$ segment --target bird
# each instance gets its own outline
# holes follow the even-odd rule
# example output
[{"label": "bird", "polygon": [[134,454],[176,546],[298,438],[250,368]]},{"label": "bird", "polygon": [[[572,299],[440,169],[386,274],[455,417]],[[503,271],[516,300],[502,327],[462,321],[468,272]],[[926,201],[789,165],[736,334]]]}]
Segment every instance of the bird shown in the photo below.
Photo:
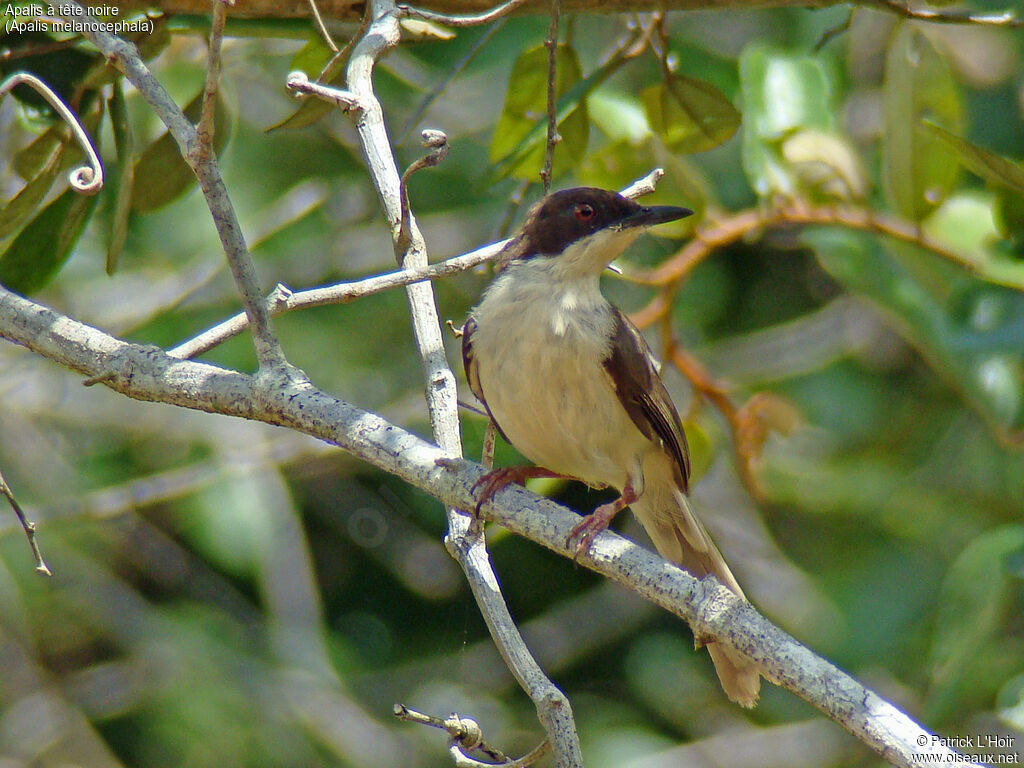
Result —
[{"label": "bird", "polygon": [[[644,206],[613,191],[590,187],[576,187],[550,193],[531,208],[521,228],[497,256],[495,276],[471,311],[462,329],[462,354],[467,381],[501,436],[536,466],[494,469],[480,479],[480,504],[510,482],[523,483],[529,477],[567,477],[597,488],[614,488],[620,496],[592,511],[573,530],[568,541],[579,538],[578,557],[619,512],[629,506],[662,556],[699,578],[709,574],[741,598],[747,599],[720,552],[687,500],[690,475],[689,450],[680,417],[661,378],[655,357],[637,327],[601,294],[600,275],[646,228],[692,215],[691,209],[674,206]],[[726,695],[741,706],[754,707],[759,696],[761,674],[758,665],[726,645],[713,641],[706,644]]]}]

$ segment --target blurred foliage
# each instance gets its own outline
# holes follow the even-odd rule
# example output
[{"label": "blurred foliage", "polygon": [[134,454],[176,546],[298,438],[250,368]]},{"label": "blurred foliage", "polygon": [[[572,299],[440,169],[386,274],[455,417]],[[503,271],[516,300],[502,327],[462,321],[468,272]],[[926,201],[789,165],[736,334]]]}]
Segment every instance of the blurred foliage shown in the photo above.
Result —
[{"label": "blurred foliage", "polygon": [[[770,437],[755,460],[760,503],[737,481],[731,426],[670,368],[665,375],[689,422],[703,467],[694,500],[754,603],[781,625],[944,735],[1002,734],[1024,744],[1024,270],[1022,32],[1001,28],[910,23],[861,9],[839,35],[849,8],[673,13],[640,51],[629,50],[640,29],[619,16],[563,16],[555,184],[622,187],[659,165],[668,172],[650,201],[689,205],[697,214],[638,243],[628,256],[627,273],[669,260],[693,232],[760,210],[759,226],[707,249],[706,258],[669,290],[671,333],[714,375],[737,406],[758,391],[785,398],[803,417],[796,431]],[[38,579],[14,515],[0,514],[0,761],[2,766],[447,766],[442,734],[391,720],[394,701],[441,717],[452,711],[478,719],[489,742],[521,755],[541,738],[532,708],[503,667],[443,541],[444,511],[427,496],[315,442],[279,429],[129,401],[9,345],[0,345],[0,468],[39,527],[53,579]],[[140,97],[81,40],[3,36],[2,71],[32,70],[55,85],[97,138],[109,183],[97,198],[75,200],[64,182],[80,153],[43,105],[16,89],[0,110],[0,280],[70,315],[135,341],[173,346],[239,309],[208,212],[174,146]],[[878,765],[878,760],[792,696],[768,685],[760,708],[748,714],[728,704],[681,623],[526,541],[491,530],[492,553],[508,599],[541,662],[572,699],[589,766],[623,766],[665,749],[664,765],[696,760],[688,748],[738,766],[756,748],[760,765]],[[264,282],[301,288],[393,269],[392,244],[347,117],[296,106],[282,84],[294,66],[323,67],[327,50],[307,22],[250,21],[229,29],[217,126],[223,173]],[[424,126],[445,130],[453,149],[443,165],[411,177],[410,198],[435,261],[498,238],[518,189],[525,204],[537,199],[546,114],[545,17],[524,17],[404,44],[379,65],[375,82],[403,167],[423,153],[408,136]],[[276,324],[289,357],[325,389],[426,435],[421,375],[400,290],[280,317]],[[203,89],[203,19],[158,19],[156,34],[137,40],[156,75],[182,106]],[[775,207],[826,203],[906,219],[910,240],[824,220],[803,229],[773,221]],[[472,272],[435,285],[442,314],[459,324],[488,278]],[[628,311],[646,306],[656,288],[609,278],[606,293]],[[242,336],[204,356],[216,364],[252,370],[252,345]],[[583,511],[605,498],[570,484],[536,486]],[[479,455],[483,421],[464,415],[467,456]],[[499,444],[499,463],[522,460]]]}]

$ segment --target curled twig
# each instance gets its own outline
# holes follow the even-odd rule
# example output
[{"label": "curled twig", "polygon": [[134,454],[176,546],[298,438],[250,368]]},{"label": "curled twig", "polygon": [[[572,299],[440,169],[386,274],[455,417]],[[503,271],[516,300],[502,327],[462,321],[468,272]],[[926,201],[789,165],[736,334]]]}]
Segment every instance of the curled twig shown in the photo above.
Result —
[{"label": "curled twig", "polygon": [[1,472],[0,473],[0,494],[6,498],[17,516],[24,530],[35,561],[35,568],[36,572],[46,576],[52,576],[52,572],[44,561],[37,540],[35,523],[28,520]]},{"label": "curled twig", "polygon": [[400,198],[400,225],[399,242],[405,243],[409,241],[411,224],[410,219],[411,211],[408,190],[408,180],[412,174],[423,168],[436,166],[444,160],[448,153],[449,147],[446,134],[440,130],[426,129],[421,132],[422,145],[430,150],[426,155],[413,162],[401,176],[399,188]]},{"label": "curled twig", "polygon": [[23,84],[29,86],[42,95],[70,128],[88,160],[88,164],[74,169],[69,173],[69,184],[77,191],[83,194],[96,194],[102,187],[104,182],[101,162],[87,133],[77,117],[48,85],[38,78],[26,72],[18,72],[13,74],[0,85],[0,100],[15,87]]}]

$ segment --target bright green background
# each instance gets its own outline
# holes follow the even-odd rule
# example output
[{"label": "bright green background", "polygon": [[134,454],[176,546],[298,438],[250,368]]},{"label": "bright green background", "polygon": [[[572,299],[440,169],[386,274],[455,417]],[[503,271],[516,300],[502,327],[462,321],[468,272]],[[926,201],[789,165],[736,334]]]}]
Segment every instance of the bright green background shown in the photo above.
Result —
[{"label": "bright green background", "polygon": [[[941,734],[1024,734],[1024,457],[1010,439],[1024,427],[1024,310],[1019,158],[1024,157],[1020,31],[898,24],[892,16],[859,10],[850,29],[814,51],[823,34],[846,20],[848,9],[673,14],[668,21],[671,79],[650,52],[609,72],[598,66],[624,28],[624,18],[564,15],[563,145],[556,152],[556,187],[588,182],[621,188],[658,164],[668,171],[655,201],[689,205],[699,213],[671,236],[744,210],[795,201],[846,202],[911,221],[962,261],[844,226],[768,227],[710,256],[680,288],[673,313],[675,334],[742,401],[757,390],[785,397],[803,417],[795,432],[769,438],[759,470],[766,501],[757,505],[739,485],[726,422],[708,407],[690,414],[703,467],[694,498],[752,600],[773,620]],[[495,655],[458,569],[443,550],[444,513],[433,499],[329,448],[279,429],[123,399],[6,343],[0,346],[0,468],[40,528],[53,579],[37,578],[13,515],[0,514],[0,764],[51,766],[447,766],[442,733],[392,720],[394,701],[441,717],[453,710],[479,720],[490,743],[518,756],[541,739],[534,713]],[[681,623],[530,543],[491,529],[492,554],[509,602],[542,663],[572,700],[589,766],[614,766],[736,729],[699,747],[726,766],[748,764],[737,750],[757,736],[758,765],[874,765],[880,761],[790,694],[767,685],[761,706],[749,714],[729,704]],[[60,180],[32,206],[7,207],[0,278],[74,317],[135,341],[173,346],[236,311],[238,303],[201,196],[180,186],[178,162],[136,92],[127,88],[125,108],[135,157],[133,198],[118,209],[116,183],[102,193],[78,244],[61,249]],[[263,30],[296,38],[230,37],[224,51],[224,174],[265,286],[306,287],[393,269],[391,242],[346,117],[333,114],[305,129],[265,132],[296,109],[282,85],[290,69],[322,60],[306,24]],[[544,107],[533,103],[546,18],[504,22],[463,69],[454,69],[486,30],[463,30],[451,41],[403,45],[378,68],[376,83],[402,166],[419,157],[418,130],[442,128],[452,143],[447,161],[412,178],[410,195],[434,261],[496,239],[519,178],[535,179],[540,155],[524,143]],[[346,304],[293,313],[276,321],[286,352],[320,387],[427,436],[421,378],[400,290]],[[204,47],[198,34],[177,30],[151,66],[182,105],[202,88]],[[5,200],[25,185],[13,168],[48,121],[21,113],[11,98],[1,112]],[[436,284],[441,315],[459,324],[487,280],[472,272]],[[244,336],[214,350],[204,359],[251,371],[252,347]],[[682,240],[644,238],[628,260],[649,266],[670,257]],[[99,134],[108,172],[125,183],[117,151],[128,146],[103,117]],[[652,291],[610,278],[605,291],[628,311],[645,305]],[[560,500],[587,511],[603,498],[572,486],[545,486]],[[113,277],[105,274],[110,239],[133,205]],[[467,454],[478,455],[483,421],[464,413]],[[674,371],[667,380],[684,411],[692,395]],[[424,114],[405,130],[428,93],[452,77]],[[851,194],[849,159],[866,188]]]}]

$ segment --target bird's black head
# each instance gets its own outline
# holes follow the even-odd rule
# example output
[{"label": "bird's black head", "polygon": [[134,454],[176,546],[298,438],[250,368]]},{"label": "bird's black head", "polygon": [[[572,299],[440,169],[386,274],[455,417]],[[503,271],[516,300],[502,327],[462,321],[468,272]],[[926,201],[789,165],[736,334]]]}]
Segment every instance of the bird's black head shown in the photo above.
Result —
[{"label": "bird's black head", "polygon": [[643,206],[613,191],[589,187],[578,187],[554,192],[537,203],[529,212],[521,231],[507,247],[501,263],[541,256],[559,256],[573,244],[603,230],[614,231],[645,227],[678,219],[693,214],[689,209],[672,206]]}]

